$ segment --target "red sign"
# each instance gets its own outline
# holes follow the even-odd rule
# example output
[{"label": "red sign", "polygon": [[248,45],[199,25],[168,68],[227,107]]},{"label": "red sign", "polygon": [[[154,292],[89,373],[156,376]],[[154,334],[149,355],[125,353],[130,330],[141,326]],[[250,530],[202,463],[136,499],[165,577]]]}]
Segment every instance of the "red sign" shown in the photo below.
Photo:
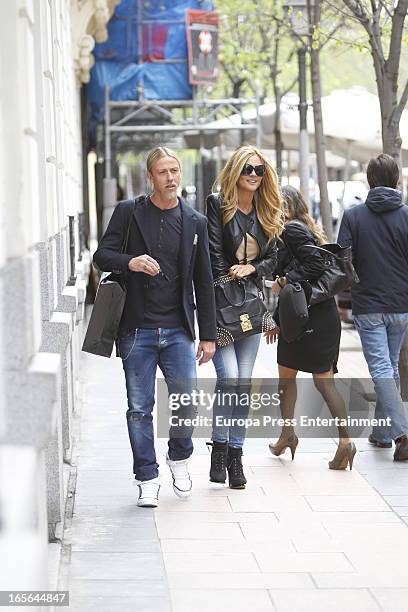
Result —
[{"label": "red sign", "polygon": [[206,84],[215,82],[218,75],[218,40],[219,18],[218,13],[211,11],[188,9],[186,12],[186,27],[188,51],[189,69],[189,80],[190,84]]}]

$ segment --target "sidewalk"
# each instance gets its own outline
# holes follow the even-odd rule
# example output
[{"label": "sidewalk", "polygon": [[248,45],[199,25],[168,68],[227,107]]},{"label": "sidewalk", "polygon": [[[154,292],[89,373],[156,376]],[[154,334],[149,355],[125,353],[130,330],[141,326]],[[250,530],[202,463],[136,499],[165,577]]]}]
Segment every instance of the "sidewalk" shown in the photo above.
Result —
[{"label": "sidewalk", "polygon": [[[282,458],[271,457],[265,440],[249,439],[246,443],[244,461],[249,484],[244,492],[208,483],[209,456],[204,440],[195,440],[195,454],[191,464],[194,492],[188,501],[177,500],[172,491],[170,475],[164,460],[166,440],[158,441],[157,448],[163,483],[159,508],[155,510],[136,508],[137,491],[131,469],[131,455],[125,419],[126,397],[121,362],[84,355],[82,374],[84,400],[80,422],[80,436],[74,453],[71,480],[74,492],[72,517],[67,513],[59,587],[70,589],[71,609],[80,612],[100,611],[177,612],[265,611],[294,612],[314,611],[405,612],[408,608],[408,573],[405,550],[408,543],[408,465],[393,463],[391,451],[374,449],[364,440],[357,440],[358,450],[352,473],[328,470],[327,463],[335,451],[335,441],[328,439],[301,439],[294,463],[286,455]],[[369,377],[354,330],[343,331],[339,369],[341,376]],[[262,344],[254,373],[254,377],[277,376],[276,349]],[[200,368],[200,376],[213,376],[212,364]]]}]

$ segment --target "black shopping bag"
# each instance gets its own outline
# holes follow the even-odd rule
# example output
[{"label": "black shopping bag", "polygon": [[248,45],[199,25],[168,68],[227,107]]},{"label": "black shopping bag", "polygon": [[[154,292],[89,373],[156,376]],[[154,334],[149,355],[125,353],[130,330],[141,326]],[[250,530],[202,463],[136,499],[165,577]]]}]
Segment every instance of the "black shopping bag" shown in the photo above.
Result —
[{"label": "black shopping bag", "polygon": [[[126,286],[124,276],[112,273],[100,280],[90,319],[82,348],[83,351],[108,358],[111,356],[114,343],[118,336],[120,322],[122,315],[126,297]],[[121,249],[121,253],[126,253],[128,242],[131,223],[136,204],[136,198],[133,203],[133,209],[128,221],[127,229]]]},{"label": "black shopping bag", "polygon": [[308,322],[308,305],[304,290],[300,282],[286,284],[279,293],[279,301],[278,305],[279,311],[279,316],[280,332],[284,340],[289,343],[293,342],[301,337],[305,333]]},{"label": "black shopping bag", "polygon": [[93,354],[109,358],[111,356],[114,343],[118,335],[119,326],[126,298],[126,286],[113,274],[111,274],[100,281],[90,319],[83,344],[82,350]]}]

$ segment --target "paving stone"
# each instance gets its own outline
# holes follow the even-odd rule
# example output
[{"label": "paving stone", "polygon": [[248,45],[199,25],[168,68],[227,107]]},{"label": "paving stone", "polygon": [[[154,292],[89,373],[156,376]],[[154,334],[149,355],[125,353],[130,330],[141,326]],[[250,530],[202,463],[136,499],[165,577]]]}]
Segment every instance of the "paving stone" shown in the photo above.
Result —
[{"label": "paving stone", "polygon": [[393,507],[408,507],[408,495],[388,495],[384,496],[385,501]]},{"label": "paving stone", "polygon": [[197,590],[173,589],[171,593],[174,612],[207,612],[225,612],[226,609],[234,610],[234,612],[248,612],[249,609],[253,609],[259,612],[271,612],[275,610],[271,600],[266,590],[238,590],[234,589],[219,591],[212,591],[207,589]]},{"label": "paving stone", "polygon": [[[199,512],[204,513],[207,511],[214,512],[231,513],[232,509],[228,497],[222,497],[218,498],[201,495],[198,496],[193,494],[188,498],[184,500],[181,500],[172,493],[164,491],[160,496],[160,504],[156,511],[156,515],[161,513],[194,512]],[[194,482],[193,484],[193,492],[194,490]]]},{"label": "paving stone", "polygon": [[96,528],[92,534],[83,530],[76,530],[73,535],[72,540],[72,550],[76,551],[93,552],[112,552],[116,553],[125,552],[148,552],[161,553],[160,543],[157,539],[157,533],[156,529],[149,530],[129,528],[125,530],[107,532],[102,530],[98,533]]},{"label": "paving stone", "polygon": [[311,552],[341,552],[345,550],[344,544],[328,536],[329,535],[318,536],[310,534],[303,535],[292,536],[292,543],[296,552],[302,553]]},{"label": "paving stone", "polygon": [[378,587],[385,588],[392,588],[405,587],[407,583],[407,570],[405,568],[398,568],[394,565],[389,568],[381,567],[374,570],[364,570],[353,572],[344,573],[340,572],[313,572],[312,577],[317,586],[322,589],[342,589],[365,588],[374,588]]},{"label": "paving stone", "polygon": [[73,551],[71,561],[71,575],[72,579],[103,580],[121,580],[144,579],[148,580],[161,579],[165,578],[165,572],[161,554],[155,553],[135,553],[123,552],[119,553],[105,552],[83,552]]},{"label": "paving stone", "polygon": [[406,507],[402,507],[396,506],[398,507],[393,507],[394,512],[400,517],[403,518],[408,517],[408,506]]},{"label": "paving stone", "polygon": [[346,610],[349,612],[380,612],[380,608],[374,598],[368,590],[358,590],[356,589],[344,591],[337,589],[331,589],[329,590],[313,590],[298,591],[284,590],[271,592],[272,599],[276,607],[277,612],[311,612],[318,610],[330,610],[330,612],[343,612]]},{"label": "paving stone", "polygon": [[204,589],[208,587],[210,581],[211,585],[211,589],[217,590],[234,589],[242,590],[253,589],[280,589],[284,588],[297,589],[315,589],[315,585],[308,573],[235,573],[219,572],[210,576],[205,573],[176,573],[168,572],[168,576],[169,584],[171,589]]},{"label": "paving stone", "polygon": [[[384,570],[388,571],[389,568],[395,568],[397,571],[400,568],[406,568],[406,544],[394,548],[394,550],[383,551],[373,547],[368,551],[363,549],[355,550],[350,550],[346,553],[348,558],[357,571],[372,571],[381,574]],[[408,569],[406,569],[406,575],[408,581]]]},{"label": "paving stone", "polygon": [[370,589],[374,597],[380,605],[383,612],[407,612],[408,592],[408,588],[403,589]]},{"label": "paving stone", "polygon": [[314,572],[325,571],[341,572],[354,571],[354,568],[344,554],[328,552],[322,553],[295,553],[289,552],[275,557],[268,552],[259,552],[253,553],[260,567],[262,572]]},{"label": "paving stone", "polygon": [[85,597],[77,597],[75,596],[71,598],[69,607],[70,611],[79,612],[135,612],[136,609],[139,612],[171,612],[171,605],[167,598],[151,597],[103,597],[99,596]]},{"label": "paving stone", "polygon": [[311,513],[311,508],[304,498],[300,496],[271,495],[260,498],[249,496],[236,496],[230,498],[230,503],[234,512],[272,512],[289,509],[296,512],[308,514]]},{"label": "paving stone", "polygon": [[259,568],[252,553],[243,553],[235,552],[232,545],[230,553],[209,552],[193,553],[173,553],[167,552],[163,553],[164,564],[167,572],[200,573],[216,573],[224,571],[227,567],[229,572],[246,572],[250,573],[252,572],[259,573]]},{"label": "paving stone", "polygon": [[306,496],[305,498],[314,511],[342,511],[346,512],[353,511],[360,511],[364,512],[377,511],[388,511],[389,507],[379,495],[375,496],[364,496],[322,495],[320,496]]},{"label": "paving stone", "polygon": [[112,598],[117,597],[165,597],[169,595],[167,580],[106,580],[97,579],[91,580],[73,579],[70,584],[70,590],[75,596],[83,598],[89,598],[95,596]]},{"label": "paving stone", "polygon": [[[337,511],[313,512],[313,520],[317,521],[326,526],[335,523],[358,523],[365,524],[369,523],[373,524],[392,523],[399,523],[400,521],[397,515],[390,510],[387,512],[351,511],[347,512]],[[277,510],[276,514],[279,520],[286,517]]]},{"label": "paving stone", "polygon": [[197,522],[190,524],[179,524],[175,526],[174,523],[164,523],[160,522],[158,525],[158,534],[160,539],[167,538],[180,538],[184,539],[189,538],[195,539],[198,538],[207,539],[211,538],[216,539],[224,539],[229,540],[242,539],[243,536],[238,523],[215,523]]},{"label": "paving stone", "polygon": [[146,508],[138,508],[135,503],[134,505],[129,504],[123,508],[118,513],[117,509],[110,507],[101,507],[83,506],[80,513],[75,513],[72,520],[72,528],[84,524],[99,526],[100,527],[117,526],[125,528],[130,528],[149,527],[154,528],[155,524],[153,510]]},{"label": "paving stone", "polygon": [[167,525],[176,527],[188,524],[192,526],[196,525],[197,529],[197,538],[199,534],[199,528],[202,523],[239,523],[243,522],[248,523],[256,523],[268,528],[273,525],[277,526],[278,522],[274,513],[270,512],[241,512],[243,513],[235,512],[226,513],[224,512],[186,512],[182,511],[176,512],[163,512],[155,511],[156,524],[159,526]]},{"label": "paving stone", "polygon": [[[404,552],[408,543],[408,465],[393,463],[390,452],[381,452],[369,445],[366,438],[356,440],[358,451],[352,471],[332,471],[326,466],[336,450],[336,440],[301,438],[294,462],[288,452],[281,458],[272,457],[268,449],[269,439],[250,438],[246,441],[243,460],[248,482],[246,490],[236,491],[209,482],[210,455],[204,439],[194,439],[195,452],[190,465],[193,482],[193,495],[186,502],[174,497],[170,472],[165,464],[167,438],[155,441],[162,482],[159,507],[155,510],[138,508],[125,415],[127,405],[121,360],[103,360],[84,354],[83,404],[74,511],[71,526],[65,530],[66,542],[72,545],[70,576],[71,609],[80,612],[130,611],[163,612],[172,612],[223,612],[227,609],[264,611],[316,612],[344,610],[399,612],[401,601],[407,601],[408,572],[405,568]],[[255,377],[276,375],[276,347],[261,347],[254,371]],[[340,354],[341,368],[367,368],[360,352]],[[360,347],[355,331],[343,334],[343,340]],[[199,377],[214,376],[212,363],[199,370]],[[99,382],[109,378],[109,388],[105,390]]]},{"label": "paving stone", "polygon": [[[258,550],[264,550],[266,541],[244,539],[246,540],[235,540],[232,542],[229,540],[216,540],[168,539],[161,539],[161,547],[163,552],[192,553],[220,553],[243,552],[254,552]],[[294,547],[289,538],[283,538],[280,540],[275,540],[273,544],[274,555],[281,552],[295,551]]]}]

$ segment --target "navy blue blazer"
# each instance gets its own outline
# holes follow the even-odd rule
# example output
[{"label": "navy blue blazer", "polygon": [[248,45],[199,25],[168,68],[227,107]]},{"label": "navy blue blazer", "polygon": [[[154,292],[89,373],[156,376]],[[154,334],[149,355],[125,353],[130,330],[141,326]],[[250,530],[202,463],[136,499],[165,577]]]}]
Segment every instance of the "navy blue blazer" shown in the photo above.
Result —
[{"label": "navy blue blazer", "polygon": [[[142,272],[131,272],[128,268],[129,261],[134,257],[150,253],[152,249],[148,239],[146,210],[148,203],[145,195],[132,200],[121,201],[116,205],[108,226],[93,257],[93,261],[100,270],[124,275],[127,288],[127,295],[120,325],[120,335],[136,327],[135,321],[143,319],[150,276]],[[180,269],[182,273],[182,307],[184,314],[186,331],[195,339],[194,311],[196,308],[200,340],[216,340],[216,315],[213,282],[210,261],[206,217],[196,211],[179,199],[182,217],[182,227],[180,251]],[[130,220],[130,226],[128,243],[126,253],[121,252]]]}]

